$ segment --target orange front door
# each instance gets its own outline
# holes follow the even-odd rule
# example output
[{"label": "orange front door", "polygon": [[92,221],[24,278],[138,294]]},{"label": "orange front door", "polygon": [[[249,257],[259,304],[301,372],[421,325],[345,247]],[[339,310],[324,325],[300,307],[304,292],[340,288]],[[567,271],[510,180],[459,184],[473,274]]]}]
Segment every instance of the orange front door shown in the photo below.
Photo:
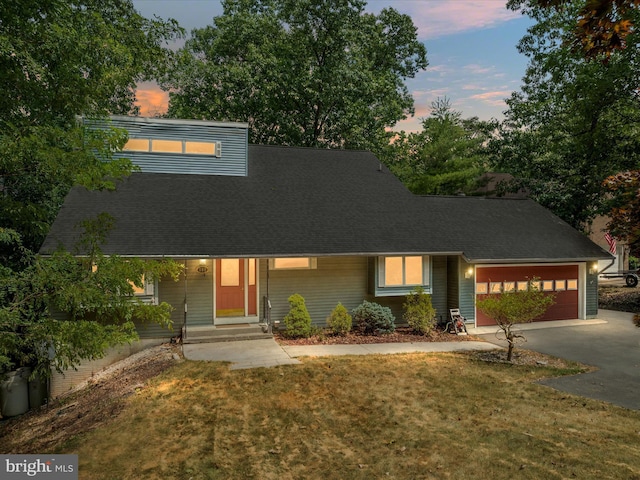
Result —
[{"label": "orange front door", "polygon": [[245,284],[244,273],[244,259],[216,259],[216,317],[232,317],[245,315],[245,295],[244,288]]}]

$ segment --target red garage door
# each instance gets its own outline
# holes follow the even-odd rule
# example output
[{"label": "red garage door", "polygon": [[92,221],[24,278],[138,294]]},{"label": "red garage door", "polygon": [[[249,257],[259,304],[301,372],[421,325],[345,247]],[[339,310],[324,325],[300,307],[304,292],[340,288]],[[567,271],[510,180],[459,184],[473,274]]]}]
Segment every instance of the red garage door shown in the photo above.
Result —
[{"label": "red garage door", "polygon": [[[578,318],[578,265],[564,265],[562,266],[540,266],[476,267],[476,295],[478,299],[489,293],[498,293],[504,290],[523,288],[529,279],[536,278],[540,280],[540,287],[543,291],[554,292],[556,303],[537,321],[551,320],[574,319]],[[486,326],[496,324],[493,320],[489,319],[482,312],[476,310],[477,326]]]}]

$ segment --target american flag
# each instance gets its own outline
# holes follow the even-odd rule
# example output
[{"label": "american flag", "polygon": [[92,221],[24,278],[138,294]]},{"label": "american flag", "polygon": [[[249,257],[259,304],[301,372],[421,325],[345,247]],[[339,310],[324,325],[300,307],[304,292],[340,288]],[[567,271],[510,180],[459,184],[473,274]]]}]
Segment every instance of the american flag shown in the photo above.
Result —
[{"label": "american flag", "polygon": [[609,252],[613,254],[616,254],[616,243],[615,239],[611,236],[609,232],[605,233],[604,237],[607,242],[609,246]]}]

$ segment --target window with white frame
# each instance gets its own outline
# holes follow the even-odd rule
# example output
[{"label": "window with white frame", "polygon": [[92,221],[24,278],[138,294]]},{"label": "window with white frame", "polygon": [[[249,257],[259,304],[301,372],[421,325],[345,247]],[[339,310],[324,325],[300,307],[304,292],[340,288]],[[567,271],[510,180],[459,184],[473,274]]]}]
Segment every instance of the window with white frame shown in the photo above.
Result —
[{"label": "window with white frame", "polygon": [[429,277],[428,272],[429,260],[429,256],[388,256],[384,257],[379,257],[378,266],[379,266],[378,287],[395,287],[420,286],[427,285]]},{"label": "window with white frame", "polygon": [[132,281],[129,281],[133,289],[134,296],[153,296],[155,292],[155,283],[154,281],[143,276],[142,280],[143,286],[141,287],[136,286]]}]

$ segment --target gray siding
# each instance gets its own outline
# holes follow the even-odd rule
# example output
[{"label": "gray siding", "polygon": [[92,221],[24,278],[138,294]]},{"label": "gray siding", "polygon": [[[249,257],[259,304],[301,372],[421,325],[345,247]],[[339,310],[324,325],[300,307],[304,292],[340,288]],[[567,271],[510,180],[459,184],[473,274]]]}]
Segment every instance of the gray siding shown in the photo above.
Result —
[{"label": "gray siding", "polygon": [[[115,158],[127,158],[140,168],[142,172],[242,176],[247,176],[248,144],[248,131],[246,125],[233,123],[203,122],[192,120],[188,122],[166,119],[113,116],[109,125],[127,130],[130,138],[147,138],[220,142],[220,156],[140,152],[120,152],[114,155]],[[100,122],[91,124],[91,120],[84,120],[90,128],[106,128],[107,124]]]},{"label": "gray siding", "polygon": [[469,321],[475,321],[475,279],[473,275],[469,278],[465,278],[465,271],[473,266],[460,257],[459,256],[458,263],[458,287],[459,291],[458,300],[459,303],[457,307],[459,307],[462,315]]},{"label": "gray siding", "polygon": [[444,320],[448,314],[447,306],[448,302],[447,280],[448,276],[447,263],[447,257],[443,256],[434,256],[432,259],[432,303],[436,311],[436,315]]},{"label": "gray siding", "polygon": [[[586,286],[585,290],[586,296],[586,318],[593,318],[597,316],[598,312],[598,275],[596,274],[587,273]],[[587,271],[589,270],[587,265]]]},{"label": "gray siding", "polygon": [[447,293],[447,312],[450,309],[459,307],[459,300],[460,284],[459,286],[460,273],[459,266],[460,258],[456,256],[449,256],[447,259],[447,270],[448,274]]},{"label": "gray siding", "polygon": [[185,320],[184,303],[186,296],[188,307],[186,319],[187,325],[213,325],[213,274],[212,261],[208,260],[209,271],[205,275],[197,272],[198,260],[186,260],[186,287],[184,272],[176,283],[169,277],[161,279],[158,285],[158,301],[170,304],[174,309],[171,315],[173,326],[173,332],[169,332],[157,325],[137,325],[138,331],[141,338],[155,338],[181,334],[180,333]]},{"label": "gray siding", "polygon": [[[307,270],[269,270],[269,276],[268,289],[272,307],[271,316],[273,321],[282,320],[289,310],[288,298],[293,294],[297,293],[303,296],[314,325],[324,326],[327,318],[338,303],[342,303],[348,310],[355,308],[367,297],[367,257],[318,257],[317,262],[317,269]],[[261,295],[267,295],[267,279],[268,261],[263,259],[260,263],[260,289]]]}]

